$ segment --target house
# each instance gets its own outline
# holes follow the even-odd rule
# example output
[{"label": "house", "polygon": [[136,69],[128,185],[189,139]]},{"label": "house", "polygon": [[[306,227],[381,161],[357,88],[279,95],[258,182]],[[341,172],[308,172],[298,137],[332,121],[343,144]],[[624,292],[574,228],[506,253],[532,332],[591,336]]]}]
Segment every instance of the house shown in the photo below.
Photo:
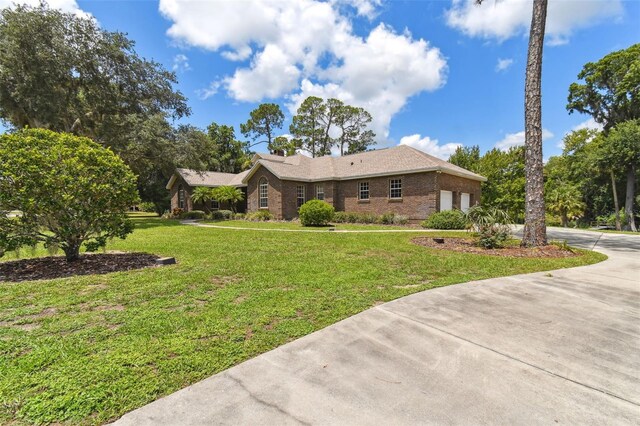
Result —
[{"label": "house", "polygon": [[262,209],[269,210],[277,219],[290,219],[297,217],[299,207],[307,201],[314,198],[326,201],[340,211],[380,214],[391,212],[407,216],[412,220],[422,220],[434,212],[453,209],[466,210],[480,200],[481,184],[486,178],[405,145],[371,151],[339,157],[328,156],[312,158],[300,154],[287,157],[268,154],[255,154],[251,169],[236,175],[231,174],[178,169],[167,185],[171,193],[171,208],[180,207],[185,210],[198,209],[190,200],[191,190],[197,186],[210,186],[231,185],[242,189],[247,197],[241,211],[253,212]]}]

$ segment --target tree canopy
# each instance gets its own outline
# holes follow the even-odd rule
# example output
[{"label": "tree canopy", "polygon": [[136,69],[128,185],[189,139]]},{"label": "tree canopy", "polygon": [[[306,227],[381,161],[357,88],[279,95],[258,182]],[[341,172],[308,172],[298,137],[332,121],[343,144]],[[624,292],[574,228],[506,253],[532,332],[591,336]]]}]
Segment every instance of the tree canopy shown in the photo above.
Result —
[{"label": "tree canopy", "polygon": [[[250,113],[250,117],[246,123],[240,125],[241,133],[246,137],[250,137],[254,141],[254,145],[265,141],[268,145],[268,149],[273,153],[274,149],[273,143],[275,139],[274,133],[277,129],[281,129],[284,121],[284,115],[280,108],[277,104],[270,103],[261,104]],[[264,137],[264,140],[257,140]]]},{"label": "tree canopy", "polygon": [[585,64],[578,76],[582,83],[575,82],[570,85],[567,108],[570,113],[575,111],[591,115],[597,123],[603,124],[605,132],[617,124],[629,120],[640,119],[640,44],[635,44],[626,49],[610,53],[598,61]]},{"label": "tree canopy", "polygon": [[[0,235],[0,253],[24,246],[34,246],[40,242],[47,248],[62,248],[69,262],[78,259],[82,244],[90,252],[106,245],[107,240],[114,237],[125,238],[133,229],[126,215],[127,209],[138,201],[135,176],[118,156],[87,138],[41,129],[29,129],[10,134],[0,135]],[[8,217],[8,212],[16,210],[21,213],[15,218]]]}]

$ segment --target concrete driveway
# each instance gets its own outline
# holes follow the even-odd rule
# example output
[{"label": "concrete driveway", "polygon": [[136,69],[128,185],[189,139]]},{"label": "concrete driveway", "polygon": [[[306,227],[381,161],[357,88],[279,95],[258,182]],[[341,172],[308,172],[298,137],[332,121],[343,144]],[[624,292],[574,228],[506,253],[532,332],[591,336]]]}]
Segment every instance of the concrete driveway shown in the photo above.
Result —
[{"label": "concrete driveway", "polygon": [[554,229],[549,231],[553,239],[567,239],[572,245],[599,250],[611,258],[597,265],[460,284],[422,292],[377,307],[257,357],[123,416],[116,425],[290,424],[640,424],[640,237]]}]

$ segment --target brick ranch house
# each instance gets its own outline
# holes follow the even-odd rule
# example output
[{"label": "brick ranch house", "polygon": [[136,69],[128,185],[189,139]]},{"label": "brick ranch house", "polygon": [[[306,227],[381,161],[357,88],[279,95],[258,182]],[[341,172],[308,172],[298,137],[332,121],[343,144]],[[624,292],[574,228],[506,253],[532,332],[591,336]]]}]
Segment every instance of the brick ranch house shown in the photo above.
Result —
[{"label": "brick ranch house", "polygon": [[[245,194],[245,201],[239,206],[238,211],[254,212],[263,209],[268,210],[278,219],[291,219],[297,217],[299,207],[310,199],[319,199],[333,205],[337,211],[368,213],[379,215],[389,212],[408,216],[410,220],[422,220],[435,212],[453,209],[465,210],[480,201],[481,184],[486,178],[405,145],[338,157],[327,156],[312,158],[299,154],[287,157],[268,154],[255,154],[252,168],[239,174],[208,172],[198,172],[186,169],[178,169],[165,187],[171,192],[171,208],[179,207],[187,211],[204,207],[193,203],[190,196],[196,186],[216,187],[223,185],[231,185],[242,189]],[[228,208],[214,202],[211,208]]]}]

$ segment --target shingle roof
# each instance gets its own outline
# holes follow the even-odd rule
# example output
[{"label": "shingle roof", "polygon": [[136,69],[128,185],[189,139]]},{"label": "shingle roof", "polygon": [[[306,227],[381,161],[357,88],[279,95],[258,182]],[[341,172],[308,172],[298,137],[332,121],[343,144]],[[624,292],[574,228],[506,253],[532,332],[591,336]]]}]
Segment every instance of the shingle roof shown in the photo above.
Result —
[{"label": "shingle roof", "polygon": [[[279,178],[286,180],[309,181],[342,180],[357,179],[366,177],[392,175],[432,171],[437,171],[480,181],[487,181],[484,177],[413,148],[405,145],[400,145],[395,147],[376,150],[339,157],[328,156],[312,158],[299,154],[293,156],[285,157],[269,154],[257,154],[254,158],[254,165],[251,169],[238,174],[211,172],[200,172],[188,169],[177,169],[177,173],[191,186],[204,186],[211,187],[227,185],[236,186],[246,186],[247,179],[262,165]],[[176,179],[174,175],[167,185],[167,189],[171,188]]]},{"label": "shingle roof", "polygon": [[[209,187],[226,186],[226,185],[239,187],[240,186],[247,186],[242,181],[249,171],[245,171],[238,174],[215,172],[202,172],[190,169],[178,168],[175,172],[180,175],[189,186],[195,187],[200,186]],[[174,175],[166,186],[169,190],[175,181],[176,176]]]},{"label": "shingle roof", "polygon": [[288,157],[283,157],[266,154],[258,154],[254,166],[246,176],[245,182],[261,164],[281,179],[308,181],[339,180],[357,179],[363,177],[389,175],[431,171],[440,171],[444,173],[465,177],[474,180],[485,181],[486,178],[406,145],[400,145],[396,147],[370,151],[339,157],[324,156],[326,157],[311,158],[300,154]]}]

